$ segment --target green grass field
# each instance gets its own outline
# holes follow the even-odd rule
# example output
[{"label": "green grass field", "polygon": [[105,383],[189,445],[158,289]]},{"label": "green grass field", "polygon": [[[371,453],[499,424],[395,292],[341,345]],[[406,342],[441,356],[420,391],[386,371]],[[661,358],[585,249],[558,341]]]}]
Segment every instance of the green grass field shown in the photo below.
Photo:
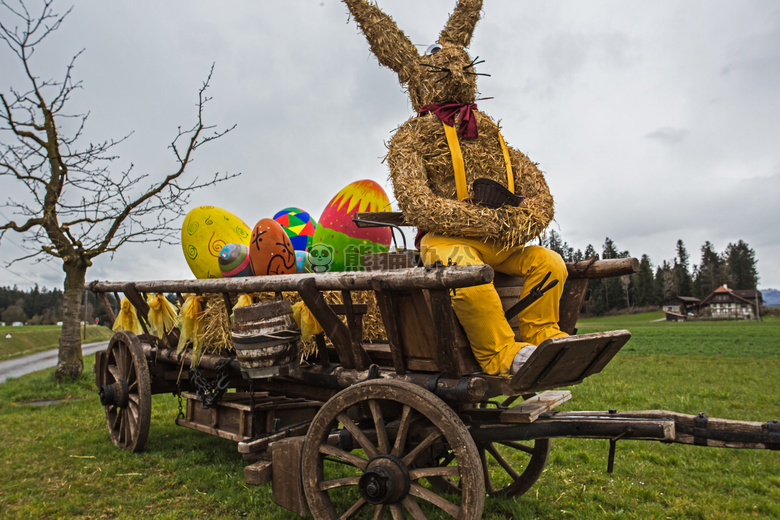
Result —
[{"label": "green grass field", "polygon": [[[31,354],[59,347],[60,327],[55,325],[36,325],[34,326],[22,326],[14,327],[10,326],[0,327],[0,361]],[[82,340],[85,343],[109,340],[113,333],[109,328],[89,324],[86,328],[86,338]],[[12,338],[6,338],[9,333]]]},{"label": "green grass field", "polygon": [[[175,426],[177,400],[171,395],[154,395],[151,432],[144,453],[130,455],[111,445],[90,367],[94,357],[87,357],[85,375],[76,384],[56,385],[49,370],[0,384],[0,518],[170,519],[207,518],[298,518],[273,504],[270,485],[250,488],[243,483],[243,461],[234,443]],[[487,499],[484,518],[553,519],[780,519],[780,451],[721,449],[637,441],[618,441],[615,472],[607,475],[607,440],[555,439],[546,471],[530,491],[517,499]],[[770,317],[761,322],[671,323],[652,321],[662,316],[657,313],[580,321],[580,332],[622,328],[632,330],[633,338],[603,372],[572,388],[573,399],[560,408],[564,410],[622,410],[663,409],[692,414],[704,412],[711,417],[757,421],[780,419],[780,320]],[[43,407],[28,404],[32,400],[59,398],[69,400]]]}]

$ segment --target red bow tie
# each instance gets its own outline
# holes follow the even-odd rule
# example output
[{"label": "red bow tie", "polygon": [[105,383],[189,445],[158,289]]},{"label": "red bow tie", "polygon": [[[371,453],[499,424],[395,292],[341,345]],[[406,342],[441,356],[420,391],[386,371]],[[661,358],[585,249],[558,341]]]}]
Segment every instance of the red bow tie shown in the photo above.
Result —
[{"label": "red bow tie", "polygon": [[478,137],[478,129],[476,119],[472,111],[477,109],[476,103],[450,103],[448,104],[436,104],[424,105],[419,112],[420,116],[430,113],[434,113],[442,122],[454,127],[456,114],[460,114],[460,122],[458,132],[463,138],[474,138]]}]

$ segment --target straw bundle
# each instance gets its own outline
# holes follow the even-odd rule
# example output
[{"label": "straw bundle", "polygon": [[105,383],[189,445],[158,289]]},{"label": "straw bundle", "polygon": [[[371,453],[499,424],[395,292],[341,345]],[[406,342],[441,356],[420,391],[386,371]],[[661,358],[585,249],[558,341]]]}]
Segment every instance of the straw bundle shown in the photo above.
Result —
[{"label": "straw bundle", "polygon": [[[217,294],[208,294],[206,299],[202,316],[203,323],[202,348],[203,352],[218,355],[225,355],[234,351],[232,339],[232,325],[226,310],[224,298]],[[367,304],[367,312],[363,317],[363,341],[367,342],[384,339],[386,335],[376,300],[372,291],[352,291],[352,300],[354,304]],[[326,291],[322,293],[328,304],[339,304],[343,303],[341,291]],[[316,353],[316,343],[312,338],[304,342],[303,356]],[[276,293],[255,293],[254,300],[258,302],[270,301],[276,299]],[[283,292],[281,296],[292,304],[302,300],[297,292]]]}]

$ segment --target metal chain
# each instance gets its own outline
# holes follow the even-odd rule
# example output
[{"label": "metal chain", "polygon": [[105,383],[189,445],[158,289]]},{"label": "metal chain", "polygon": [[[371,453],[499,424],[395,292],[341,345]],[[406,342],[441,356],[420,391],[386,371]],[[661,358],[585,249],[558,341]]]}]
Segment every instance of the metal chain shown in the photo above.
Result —
[{"label": "metal chain", "polygon": [[176,418],[177,420],[180,418],[185,418],[185,416],[183,412],[183,402],[182,397],[181,390],[180,387],[177,393],[178,401],[178,414]]},{"label": "metal chain", "polygon": [[201,402],[204,409],[212,408],[219,404],[230,383],[230,375],[227,369],[227,365],[230,360],[226,359],[220,361],[216,366],[217,376],[211,381],[202,376],[198,367],[192,367],[191,382],[195,386],[197,399]]}]

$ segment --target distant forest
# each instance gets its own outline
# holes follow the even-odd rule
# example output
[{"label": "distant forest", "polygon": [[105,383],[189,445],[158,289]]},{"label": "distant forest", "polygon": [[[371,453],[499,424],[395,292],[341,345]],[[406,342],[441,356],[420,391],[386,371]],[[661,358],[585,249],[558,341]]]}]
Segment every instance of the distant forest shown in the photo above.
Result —
[{"label": "distant forest", "polygon": [[[601,280],[592,280],[589,285],[591,293],[584,309],[586,313],[599,315],[614,311],[660,306],[664,300],[677,296],[690,296],[702,299],[724,284],[733,290],[757,289],[758,279],[756,252],[741,240],[735,244],[729,243],[723,252],[718,253],[710,242],[706,241],[700,248],[701,257],[698,263],[692,262],[688,252],[682,240],[676,242],[676,257],[671,261],[664,259],[660,265],[654,265],[648,255],[641,255],[639,271],[633,275]],[[574,249],[566,243],[558,233],[552,229],[542,241],[543,245],[557,252],[568,262],[577,262],[595,257],[602,259],[627,258],[633,256],[627,251],[621,251],[611,238],[606,238],[600,252],[589,244],[584,251]]]},{"label": "distant forest", "polygon": [[[723,252],[717,252],[708,240],[700,249],[701,256],[698,263],[692,262],[682,240],[678,240],[676,246],[676,257],[671,261],[664,259],[660,265],[654,265],[646,253],[641,256],[639,272],[633,275],[589,282],[590,296],[584,309],[587,314],[601,315],[610,312],[660,306],[665,299],[676,296],[691,296],[703,299],[720,286],[726,284],[732,289],[756,289],[758,281],[755,251],[741,240],[734,244],[729,244]],[[62,320],[61,311],[63,292],[59,289],[48,290],[37,286],[26,292],[16,288],[0,287],[0,320],[9,325],[14,322],[22,322],[28,324],[55,324]],[[603,259],[632,257],[629,251],[621,251],[612,239],[606,239],[599,252],[590,244],[583,250],[576,250],[567,244],[557,232],[551,230],[543,241],[543,245],[557,252],[568,262],[577,262],[596,257]],[[83,319],[88,323],[110,324],[102,302],[87,290],[87,307]],[[109,294],[108,299],[116,311],[117,306],[113,295]]]},{"label": "distant forest", "polygon": [[[26,292],[15,287],[0,287],[0,322],[10,325],[15,322],[20,322],[30,325],[53,325],[62,321],[62,311],[63,291],[57,288],[50,290],[36,286],[32,289]],[[106,312],[101,302],[96,298],[94,294],[87,291],[87,307],[82,319],[88,323],[93,324],[97,318],[100,324],[111,326]],[[113,295],[107,295],[112,306],[117,309]]]}]

